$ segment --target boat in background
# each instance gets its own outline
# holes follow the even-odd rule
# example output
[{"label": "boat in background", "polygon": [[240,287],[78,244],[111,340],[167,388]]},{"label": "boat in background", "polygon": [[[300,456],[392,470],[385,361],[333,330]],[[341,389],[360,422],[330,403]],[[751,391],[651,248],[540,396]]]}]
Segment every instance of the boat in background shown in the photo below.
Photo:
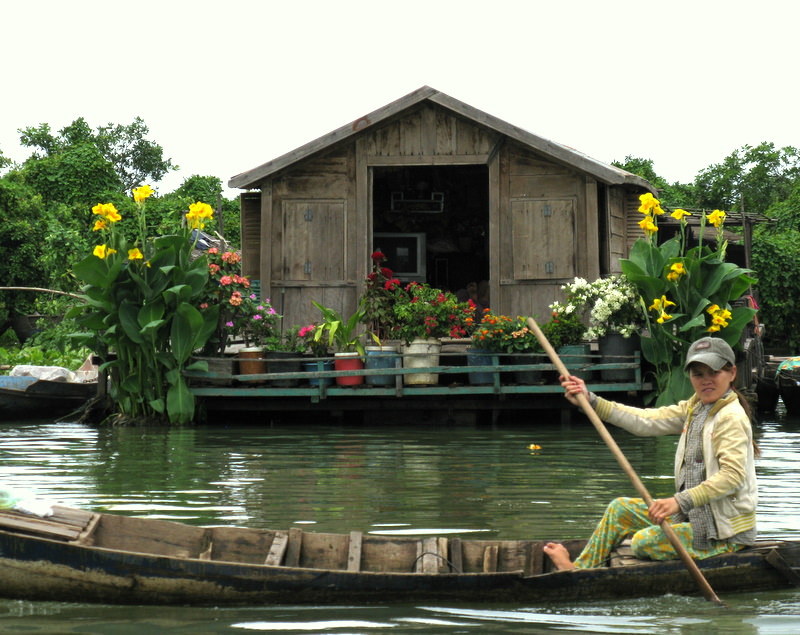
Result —
[{"label": "boat in background", "polygon": [[[463,539],[455,535],[414,537],[352,531],[348,534],[306,532],[297,527],[286,530],[251,529],[240,527],[200,527],[161,519],[139,518],[51,505],[45,517],[9,510],[0,510],[0,597],[34,600],[136,604],[227,606],[279,604],[350,604],[356,602],[462,601],[543,603],[680,594],[698,595],[697,583],[681,561],[640,561],[618,550],[607,567],[554,572],[543,550],[546,540]],[[756,592],[790,587],[799,583],[800,541],[763,542],[751,548],[698,561],[699,568],[717,593]],[[583,539],[562,542],[574,557],[585,545]]]},{"label": "boat in background", "polygon": [[9,375],[0,375],[0,421],[42,417],[55,418],[65,415],[77,410],[96,394],[98,385],[96,369],[72,371],[59,367],[47,366],[15,366]]}]

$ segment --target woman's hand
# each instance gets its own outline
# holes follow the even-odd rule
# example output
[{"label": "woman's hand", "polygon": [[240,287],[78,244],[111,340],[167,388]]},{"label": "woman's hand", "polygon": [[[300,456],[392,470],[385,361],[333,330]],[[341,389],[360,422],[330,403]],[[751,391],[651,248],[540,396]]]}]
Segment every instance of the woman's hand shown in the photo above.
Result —
[{"label": "woman's hand", "polygon": [[679,511],[680,507],[677,501],[674,497],[669,497],[671,498],[659,499],[653,501],[648,510],[648,514],[650,518],[654,523],[659,525],[671,516]]},{"label": "woman's hand", "polygon": [[565,395],[566,399],[576,406],[580,405],[577,396],[579,394],[583,394],[588,398],[588,392],[584,380],[576,376],[572,375],[565,378],[562,374],[559,379],[562,386],[565,390]]}]

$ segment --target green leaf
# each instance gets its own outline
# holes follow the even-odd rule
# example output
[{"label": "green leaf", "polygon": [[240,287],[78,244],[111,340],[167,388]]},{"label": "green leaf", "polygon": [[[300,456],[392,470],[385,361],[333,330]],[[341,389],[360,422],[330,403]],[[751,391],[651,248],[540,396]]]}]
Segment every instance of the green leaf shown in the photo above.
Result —
[{"label": "green leaf", "polygon": [[194,397],[182,376],[178,381],[169,388],[167,395],[167,412],[170,422],[179,424],[188,423],[192,421],[194,414]]},{"label": "green leaf", "polygon": [[172,322],[171,335],[171,341],[173,354],[179,365],[183,365],[190,356],[195,348],[196,337],[203,331],[204,319],[200,311],[187,303],[181,303],[177,308]]},{"label": "green leaf", "polygon": [[124,301],[119,308],[119,313],[120,323],[125,334],[130,340],[137,344],[141,344],[145,341],[141,334],[138,319],[138,307],[129,301]]}]

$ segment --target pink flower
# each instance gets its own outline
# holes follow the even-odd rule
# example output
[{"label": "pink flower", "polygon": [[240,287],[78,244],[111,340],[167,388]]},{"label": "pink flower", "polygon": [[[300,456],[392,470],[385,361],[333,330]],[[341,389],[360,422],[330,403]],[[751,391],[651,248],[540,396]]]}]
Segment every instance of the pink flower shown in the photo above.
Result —
[{"label": "pink flower", "polygon": [[232,279],[230,275],[226,275],[221,277],[219,281],[221,285],[226,286],[230,285],[232,283]]},{"label": "pink flower", "polygon": [[212,247],[208,249],[207,253],[212,254],[216,254],[219,252],[218,248],[214,247]]}]

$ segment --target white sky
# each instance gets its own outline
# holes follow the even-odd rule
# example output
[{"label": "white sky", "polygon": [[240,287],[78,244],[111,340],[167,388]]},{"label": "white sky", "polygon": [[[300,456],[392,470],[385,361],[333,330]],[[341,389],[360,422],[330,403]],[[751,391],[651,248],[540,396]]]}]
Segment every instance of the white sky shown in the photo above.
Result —
[{"label": "white sky", "polygon": [[744,145],[770,141],[780,146],[800,147],[797,94],[799,3],[794,0],[744,2],[709,0],[456,0],[281,0],[136,0],[11,0],[0,3],[3,93],[0,103],[0,151],[19,162],[29,155],[18,143],[20,128],[49,122],[54,132],[82,115],[92,127],[108,123],[128,124],[139,115],[150,128],[150,136],[181,169],[160,183],[162,192],[171,191],[193,174],[218,176],[223,181],[311,141],[426,84],[533,133],[577,149],[601,161],[623,160],[628,155],[652,159],[657,172],[669,181],[691,182],[699,171]]}]

